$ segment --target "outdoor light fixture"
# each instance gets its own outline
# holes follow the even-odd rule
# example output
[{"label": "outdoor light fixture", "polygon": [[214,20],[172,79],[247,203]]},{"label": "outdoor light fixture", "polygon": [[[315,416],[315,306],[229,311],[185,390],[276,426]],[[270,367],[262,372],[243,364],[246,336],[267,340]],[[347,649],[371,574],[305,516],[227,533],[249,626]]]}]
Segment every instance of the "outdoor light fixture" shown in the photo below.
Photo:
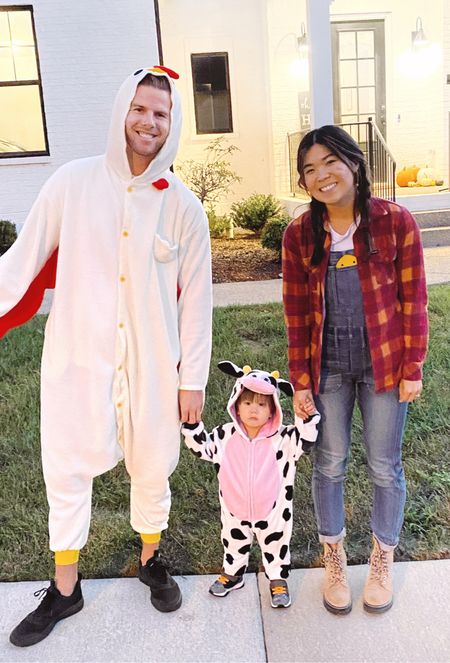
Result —
[{"label": "outdoor light fixture", "polygon": [[[290,32],[283,35],[277,43],[274,49],[274,58],[280,58],[279,62],[283,64],[283,67],[287,69],[290,75],[302,89],[308,89],[309,65],[308,53],[309,49],[305,23],[301,22],[299,32]],[[281,50],[282,43],[291,38],[291,44],[288,49],[286,44]]]},{"label": "outdoor light fixture", "polygon": [[398,70],[405,78],[419,80],[428,78],[436,73],[442,62],[443,57],[441,44],[430,41],[426,37],[423,29],[421,16],[416,18],[416,30],[411,32],[411,48],[399,54],[397,61],[397,66]]},{"label": "outdoor light fixture", "polygon": [[300,36],[297,37],[297,49],[300,55],[305,55],[308,51],[308,43],[306,31],[305,26],[305,25],[302,21],[301,25],[301,29]]},{"label": "outdoor light fixture", "polygon": [[413,50],[420,49],[428,44],[422,25],[422,21],[421,17],[417,17],[416,22],[416,30],[412,32],[412,46]]}]

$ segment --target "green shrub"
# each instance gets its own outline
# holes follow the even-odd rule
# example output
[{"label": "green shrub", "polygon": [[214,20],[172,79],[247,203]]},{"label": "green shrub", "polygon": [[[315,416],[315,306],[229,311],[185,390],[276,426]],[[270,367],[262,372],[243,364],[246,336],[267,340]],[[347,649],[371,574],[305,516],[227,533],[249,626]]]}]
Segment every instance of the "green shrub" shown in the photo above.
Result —
[{"label": "green shrub", "polygon": [[271,249],[277,251],[278,255],[281,256],[282,240],[284,232],[291,219],[287,212],[281,212],[278,216],[274,217],[268,221],[263,230],[261,238],[261,243],[264,248]]},{"label": "green shrub", "polygon": [[0,220],[0,256],[7,251],[17,238],[17,234],[15,226],[12,222],[5,220]]},{"label": "green shrub", "polygon": [[203,161],[198,162],[191,159],[178,164],[177,169],[182,179],[191,191],[199,198],[203,205],[216,203],[223,199],[230,190],[233,184],[241,181],[241,177],[232,169],[230,161],[231,155],[240,148],[229,144],[224,136],[219,136],[205,147],[206,156]]},{"label": "green shrub", "polygon": [[258,194],[253,195],[236,203],[231,206],[231,215],[234,225],[254,232],[259,235],[264,227],[268,220],[279,215],[282,209],[279,203],[272,195]]},{"label": "green shrub", "polygon": [[224,236],[230,227],[230,221],[229,217],[225,215],[221,216],[217,214],[214,208],[209,208],[206,213],[208,218],[210,235],[213,238],[219,238]]}]

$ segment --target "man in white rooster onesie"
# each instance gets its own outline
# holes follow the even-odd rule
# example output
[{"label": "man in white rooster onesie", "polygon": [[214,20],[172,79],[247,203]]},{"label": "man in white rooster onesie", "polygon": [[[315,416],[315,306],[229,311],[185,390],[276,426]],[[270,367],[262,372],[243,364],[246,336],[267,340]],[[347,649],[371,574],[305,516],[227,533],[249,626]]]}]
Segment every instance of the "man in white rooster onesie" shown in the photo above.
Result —
[{"label": "man in white rooster onesie", "polygon": [[54,297],[45,333],[41,380],[41,433],[43,468],[49,506],[50,549],[55,552],[55,575],[40,605],[13,630],[9,640],[20,647],[37,643],[49,634],[56,622],[79,611],[83,605],[78,568],[79,551],[87,541],[90,519],[92,480],[124,458],[131,482],[130,507],[132,527],[143,539],[138,578],[150,587],[152,605],[164,612],[175,610],[182,604],[180,590],[158,557],[159,534],[167,527],[170,504],[169,477],[179,461],[179,421],[199,422],[209,367],[212,310],[209,235],[206,217],[198,200],[169,169],[176,155],[181,125],[180,99],[171,79],[178,75],[160,66],[138,70],[124,81],[115,100],[105,155],[73,161],[58,169],[44,186],[14,246],[0,259],[0,317],[19,306],[29,287],[58,249]]}]

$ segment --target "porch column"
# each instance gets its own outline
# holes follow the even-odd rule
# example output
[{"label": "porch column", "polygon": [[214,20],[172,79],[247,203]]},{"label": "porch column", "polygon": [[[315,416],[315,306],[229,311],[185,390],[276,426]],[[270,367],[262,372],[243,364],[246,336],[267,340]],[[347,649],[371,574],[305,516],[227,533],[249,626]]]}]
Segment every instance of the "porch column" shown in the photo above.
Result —
[{"label": "porch column", "polygon": [[309,59],[311,119],[311,128],[317,128],[325,124],[334,124],[333,105],[332,51],[331,46],[330,14],[329,10],[332,0],[306,0],[307,10],[307,30],[310,55]]}]

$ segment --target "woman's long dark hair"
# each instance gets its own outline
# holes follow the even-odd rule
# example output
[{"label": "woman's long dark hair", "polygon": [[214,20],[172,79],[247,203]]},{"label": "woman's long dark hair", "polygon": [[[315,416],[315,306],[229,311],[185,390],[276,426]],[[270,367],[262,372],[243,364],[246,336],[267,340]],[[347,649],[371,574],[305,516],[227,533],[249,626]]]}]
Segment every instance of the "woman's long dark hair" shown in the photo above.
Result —
[{"label": "woman's long dark hair", "polygon": [[[355,218],[359,213],[360,217],[359,227],[362,231],[367,254],[370,252],[371,242],[369,223],[369,200],[371,196],[370,183],[366,162],[362,151],[359,146],[349,134],[341,128],[333,125],[325,125],[306,134],[301,141],[298,149],[297,160],[297,168],[299,175],[299,185],[306,190],[304,171],[304,165],[306,154],[313,145],[319,144],[329,149],[331,153],[346,164],[355,174],[355,180],[356,192],[354,208]],[[326,211],[326,205],[312,197],[310,206],[314,249],[311,261],[313,265],[319,264],[324,256],[324,244],[325,238],[324,219]]]}]

